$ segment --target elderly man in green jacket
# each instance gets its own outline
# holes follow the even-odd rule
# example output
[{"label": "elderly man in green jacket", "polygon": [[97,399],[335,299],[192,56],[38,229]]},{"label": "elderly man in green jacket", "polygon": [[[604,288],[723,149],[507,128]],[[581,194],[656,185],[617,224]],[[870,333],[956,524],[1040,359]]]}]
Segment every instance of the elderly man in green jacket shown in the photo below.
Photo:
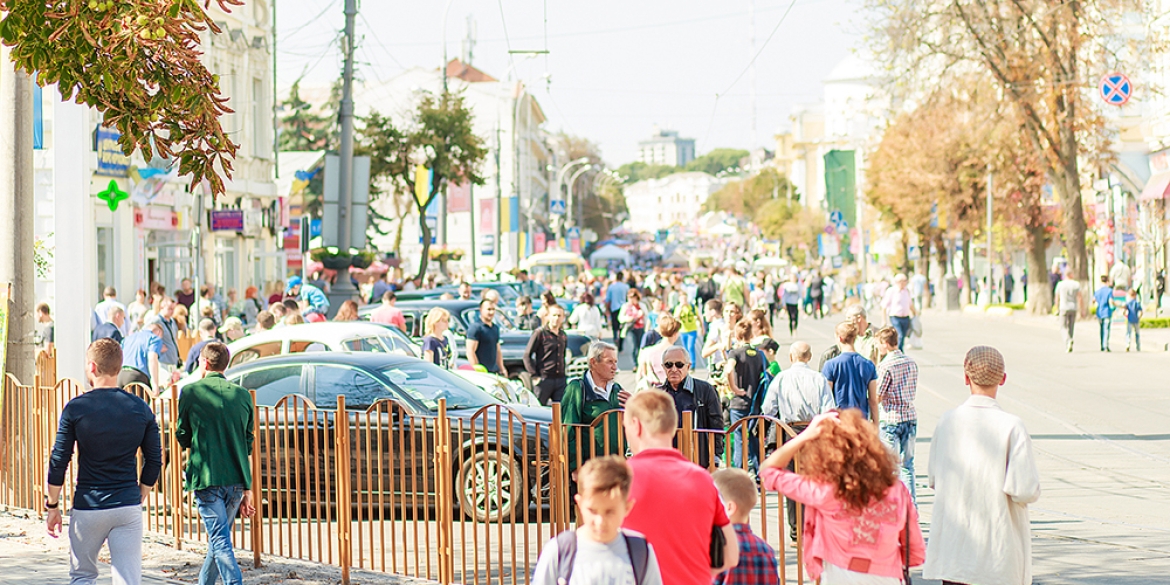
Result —
[{"label": "elderly man in green jacket", "polygon": [[185,387],[179,398],[176,437],[180,446],[190,450],[186,473],[185,489],[193,492],[208,535],[208,551],[199,578],[199,585],[214,585],[221,575],[225,585],[242,585],[242,575],[233,552],[231,534],[237,511],[242,516],[252,516],[255,511],[250,492],[252,479],[249,459],[253,446],[254,404],[249,390],[227,381],[223,374],[230,360],[228,348],[223,343],[213,342],[204,346],[200,353],[200,365],[205,373],[204,378]]},{"label": "elderly man in green jacket", "polygon": [[[618,371],[618,360],[617,349],[613,344],[597,341],[591,344],[588,354],[589,369],[582,377],[573,379],[567,384],[561,404],[562,422],[566,426],[569,469],[575,478],[577,469],[592,457],[613,454],[624,455],[624,448],[620,440],[621,423],[616,413],[608,415],[605,420],[597,420],[603,413],[621,409],[630,395],[614,381]],[[579,444],[579,439],[589,435],[588,425],[593,425],[593,444]]]}]

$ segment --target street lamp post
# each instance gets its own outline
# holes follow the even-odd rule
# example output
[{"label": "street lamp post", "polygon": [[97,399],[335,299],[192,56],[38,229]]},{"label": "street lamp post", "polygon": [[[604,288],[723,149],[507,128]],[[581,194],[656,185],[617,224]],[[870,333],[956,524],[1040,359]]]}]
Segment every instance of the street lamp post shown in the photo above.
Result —
[{"label": "street lamp post", "polygon": [[568,191],[568,198],[566,201],[566,213],[567,217],[566,226],[577,225],[573,222],[581,219],[575,218],[573,213],[574,205],[573,188],[579,176],[585,172],[592,169],[594,165],[590,164],[586,164],[576,171],[571,177],[567,185]]}]

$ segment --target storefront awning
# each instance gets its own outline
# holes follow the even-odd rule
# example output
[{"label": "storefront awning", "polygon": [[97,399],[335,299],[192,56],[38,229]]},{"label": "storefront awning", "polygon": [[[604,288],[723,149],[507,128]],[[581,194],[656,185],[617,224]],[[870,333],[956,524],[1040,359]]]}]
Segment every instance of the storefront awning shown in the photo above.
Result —
[{"label": "storefront awning", "polygon": [[1170,171],[1153,174],[1147,182],[1139,197],[1139,200],[1154,200],[1166,198],[1170,189]]}]

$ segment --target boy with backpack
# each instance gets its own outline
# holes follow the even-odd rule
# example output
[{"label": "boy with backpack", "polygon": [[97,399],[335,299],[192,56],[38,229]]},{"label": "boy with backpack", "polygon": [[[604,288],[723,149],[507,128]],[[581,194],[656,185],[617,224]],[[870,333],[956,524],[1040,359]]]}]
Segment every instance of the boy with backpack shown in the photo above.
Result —
[{"label": "boy with backpack", "polygon": [[580,528],[563,532],[547,543],[538,560],[533,581],[533,585],[607,585],[611,583],[633,583],[637,585],[662,585],[662,578],[653,548],[642,534],[620,528],[635,501],[629,498],[633,474],[631,468],[621,456],[612,455],[590,459],[578,473],[580,491],[575,495],[580,521]]},{"label": "boy with backpack", "polygon": [[750,514],[757,504],[758,498],[758,487],[750,474],[741,469],[728,468],[717,471],[711,476],[719,492],[729,518],[735,530],[739,548],[739,560],[736,566],[716,576],[713,581],[713,585],[779,585],[777,554],[771,546],[752,532],[750,524]]}]

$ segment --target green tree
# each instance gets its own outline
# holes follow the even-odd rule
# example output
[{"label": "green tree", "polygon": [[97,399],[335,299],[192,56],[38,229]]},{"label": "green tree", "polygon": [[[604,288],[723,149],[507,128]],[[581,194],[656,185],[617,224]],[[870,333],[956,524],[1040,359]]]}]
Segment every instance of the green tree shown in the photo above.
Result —
[{"label": "green tree", "polygon": [[[396,127],[389,118],[372,111],[361,130],[360,152],[371,156],[371,193],[375,198],[389,195],[413,201],[414,208],[418,213],[423,246],[417,277],[421,278],[425,275],[429,257],[431,231],[425,220],[425,210],[450,182],[483,185],[484,181],[478,170],[487,155],[483,140],[473,132],[471,111],[465,107],[462,95],[444,94],[440,96],[425,95],[403,127]],[[417,164],[431,170],[430,189],[417,197],[415,172]],[[381,179],[392,186],[387,190],[372,187]]]},{"label": "green tree", "polygon": [[751,218],[767,201],[774,199],[788,199],[790,195],[794,201],[799,201],[800,196],[789,182],[786,177],[773,167],[768,167],[757,174],[746,179],[729,182],[709,197],[704,206],[706,211],[720,211]]},{"label": "green tree", "polygon": [[740,149],[722,148],[716,148],[710,152],[696,158],[685,165],[684,170],[689,171],[705,172],[712,175],[717,175],[726,170],[740,167],[742,160],[749,156],[749,151]]},{"label": "green tree", "polygon": [[682,171],[679,167],[668,165],[649,164],[638,161],[637,162],[627,163],[618,167],[617,172],[624,177],[627,184],[632,184],[643,180],[660,178]]},{"label": "green tree", "polygon": [[290,88],[288,97],[280,103],[288,113],[280,119],[280,129],[279,146],[281,151],[311,151],[325,148],[328,141],[330,120],[324,116],[313,112],[313,105],[303,100],[299,94],[299,80]]},{"label": "green tree", "polygon": [[[101,110],[106,124],[116,127],[121,134],[119,142],[127,156],[139,149],[148,161],[155,155],[179,159],[179,171],[190,178],[192,189],[206,179],[215,195],[225,192],[224,178],[230,178],[237,147],[224,133],[219,118],[230,111],[220,91],[218,78],[203,66],[200,33],[222,31],[202,7],[208,3],[191,0],[58,0],[54,1],[0,0],[0,39],[12,48],[11,56],[17,69],[36,74],[39,85],[58,84],[62,96]],[[243,4],[242,0],[215,0],[223,11]]]}]

